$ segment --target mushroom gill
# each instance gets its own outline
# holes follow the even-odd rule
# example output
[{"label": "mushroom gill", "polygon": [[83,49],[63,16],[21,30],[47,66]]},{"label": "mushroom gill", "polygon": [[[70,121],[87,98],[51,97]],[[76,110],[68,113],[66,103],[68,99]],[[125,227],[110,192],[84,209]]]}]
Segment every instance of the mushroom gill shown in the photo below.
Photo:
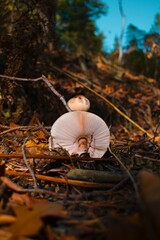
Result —
[{"label": "mushroom gill", "polygon": [[75,111],[69,112],[64,114],[55,121],[51,129],[51,136],[49,142],[49,146],[50,150],[58,147],[62,147],[63,149],[67,150],[70,155],[77,154],[79,155],[83,153],[89,153],[90,157],[99,158],[103,156],[107,150],[109,146],[110,140],[110,132],[108,127],[104,121],[98,116],[92,113],[83,111]]}]

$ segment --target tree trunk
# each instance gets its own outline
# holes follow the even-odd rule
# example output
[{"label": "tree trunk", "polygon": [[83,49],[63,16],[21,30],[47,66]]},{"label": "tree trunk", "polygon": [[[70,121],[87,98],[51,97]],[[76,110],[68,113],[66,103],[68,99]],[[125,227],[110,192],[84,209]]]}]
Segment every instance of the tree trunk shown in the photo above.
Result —
[{"label": "tree trunk", "polygon": [[[56,0],[42,0],[38,1],[34,0],[30,1],[26,0],[21,3],[15,2],[16,6],[20,11],[14,11],[14,18],[12,24],[12,31],[8,37],[8,52],[6,64],[6,67],[4,71],[4,75],[11,76],[22,77],[26,77],[30,78],[40,76],[45,72],[46,74],[48,65],[47,66],[46,52],[50,45],[53,50],[58,49],[55,30],[55,26],[56,22],[55,18],[56,12]],[[17,117],[21,112],[22,116],[26,111],[27,105],[27,97],[32,97],[27,95],[25,90],[26,84],[18,82],[10,81],[4,79],[1,83],[1,111],[5,117],[17,116],[12,121],[18,122],[19,118]],[[10,16],[8,19],[8,25],[10,25]]]}]

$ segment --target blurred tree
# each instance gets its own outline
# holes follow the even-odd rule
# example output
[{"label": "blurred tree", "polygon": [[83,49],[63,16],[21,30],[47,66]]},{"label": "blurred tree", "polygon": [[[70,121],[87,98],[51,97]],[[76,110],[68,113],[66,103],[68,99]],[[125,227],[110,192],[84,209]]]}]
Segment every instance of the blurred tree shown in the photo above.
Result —
[{"label": "blurred tree", "polygon": [[137,75],[142,74],[146,75],[145,74],[146,68],[146,60],[144,52],[141,50],[135,49],[131,51],[132,52],[127,53],[124,55],[123,64],[124,67],[130,70],[135,74]]},{"label": "blurred tree", "polygon": [[145,46],[147,58],[147,63],[148,61],[147,68],[147,73],[156,79],[159,80],[160,76],[160,67],[159,69],[160,61],[160,14],[156,14],[155,18],[149,33],[147,35],[146,33],[145,42]]},{"label": "blurred tree", "polygon": [[[50,58],[54,57],[54,53],[50,54],[49,47],[49,43],[51,43],[54,49],[57,49],[56,43],[55,26],[56,0],[38,0],[40,1],[32,0],[0,0],[0,32],[1,30],[0,42],[1,58],[3,58],[3,65],[1,65],[1,73],[9,76],[30,77],[40,76],[45,71],[49,71],[48,64]],[[12,113],[18,118],[18,114],[22,118],[28,104],[26,104],[27,99],[25,91],[24,84],[19,82],[10,82],[5,79],[0,82],[1,107],[0,112],[6,117],[11,117]]]},{"label": "blurred tree", "polygon": [[150,32],[154,33],[158,33],[156,34],[160,35],[160,14],[156,14],[154,22],[151,28]]},{"label": "blurred tree", "polygon": [[113,49],[109,55],[109,59],[112,61],[117,63],[118,58],[119,54],[119,44],[120,46],[119,41],[119,37],[117,36],[115,36],[114,40]]},{"label": "blurred tree", "polygon": [[145,74],[146,72],[146,59],[144,51],[144,45],[146,33],[145,31],[139,29],[135,26],[131,24],[127,27],[126,36],[126,46],[125,53],[123,59],[123,66],[127,68],[133,72],[135,74]]},{"label": "blurred tree", "polygon": [[123,40],[125,25],[125,16],[122,3],[122,0],[118,0],[119,8],[121,16],[121,31],[119,43],[119,51],[118,62],[121,63],[123,56]]},{"label": "blurred tree", "polygon": [[[34,75],[38,67],[37,63],[39,58],[41,57],[48,47],[48,43],[51,42],[54,46],[56,37],[55,36],[55,23],[56,5],[56,1],[48,0],[42,0],[38,1],[34,0],[27,1],[27,0],[22,1],[18,0],[2,0],[0,3],[0,19],[3,21],[0,21],[0,29],[2,33],[0,39],[0,44],[1,52],[7,53],[7,61],[5,70],[5,74],[8,74],[12,76],[16,76],[22,74],[25,76],[29,76]],[[27,64],[27,68],[25,67]]]},{"label": "blurred tree", "polygon": [[98,0],[99,1],[93,0],[59,0],[57,8],[57,31],[59,35],[62,47],[69,53],[78,57],[83,55],[84,56],[96,53],[99,53],[102,49],[103,37],[102,33],[98,34],[95,23],[95,19],[107,12],[107,8],[102,1]]},{"label": "blurred tree", "polygon": [[120,45],[118,36],[115,36],[114,41],[113,48],[114,50],[118,50],[119,49],[119,45]]},{"label": "blurred tree", "polygon": [[133,48],[143,50],[144,46],[144,42],[146,34],[146,32],[137,28],[137,27],[131,24],[127,27],[126,36],[126,48],[129,49],[130,47]]}]

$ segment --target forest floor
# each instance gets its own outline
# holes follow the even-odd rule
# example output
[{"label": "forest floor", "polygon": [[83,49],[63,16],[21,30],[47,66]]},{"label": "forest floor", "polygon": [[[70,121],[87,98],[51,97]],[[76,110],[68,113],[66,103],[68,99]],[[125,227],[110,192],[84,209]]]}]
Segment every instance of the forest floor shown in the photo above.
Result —
[{"label": "forest floor", "polygon": [[[15,123],[12,119],[8,125],[0,124],[1,131],[0,136],[0,157],[1,161],[0,170],[1,178],[0,195],[1,199],[0,212],[0,239],[16,239],[77,240],[81,239],[112,240],[137,240],[141,239],[152,240],[160,239],[160,180],[159,176],[160,172],[160,121],[159,117],[160,109],[160,91],[154,79],[150,79],[143,76],[135,76],[128,71],[103,59],[97,59],[96,67],[80,68],[73,67],[71,63],[62,69],[55,68],[56,80],[47,75],[48,82],[67,100],[74,95],[84,94],[90,101],[91,105],[90,111],[103,118],[110,128],[111,134],[110,148],[101,159],[94,159],[87,156],[69,156],[67,152],[61,149],[49,152],[48,145],[48,140],[52,123],[61,115],[67,111],[58,97],[54,96],[52,111],[44,111],[50,106],[42,104],[44,112],[35,113],[30,119],[29,124],[22,126]],[[78,172],[75,176],[71,175],[73,168]],[[52,89],[47,89],[53,94]],[[40,91],[37,86],[36,91]]]}]

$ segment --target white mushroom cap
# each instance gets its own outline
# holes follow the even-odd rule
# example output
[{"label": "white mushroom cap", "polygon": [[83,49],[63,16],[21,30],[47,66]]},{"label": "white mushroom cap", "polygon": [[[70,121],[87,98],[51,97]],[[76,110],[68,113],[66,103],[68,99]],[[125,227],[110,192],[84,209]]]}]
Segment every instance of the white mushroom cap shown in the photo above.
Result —
[{"label": "white mushroom cap", "polygon": [[76,96],[70,99],[69,100],[67,103],[69,107],[72,111],[87,111],[90,107],[90,102],[86,97],[82,95],[77,95],[79,96]]},{"label": "white mushroom cap", "polygon": [[77,154],[81,154],[87,152],[89,153],[90,157],[99,158],[103,156],[109,146],[110,140],[110,132],[108,127],[104,121],[98,116],[94,114],[89,112],[78,111],[69,112],[64,114],[56,120],[51,129],[50,149],[55,149],[53,148],[61,147],[67,150],[70,155]]}]

